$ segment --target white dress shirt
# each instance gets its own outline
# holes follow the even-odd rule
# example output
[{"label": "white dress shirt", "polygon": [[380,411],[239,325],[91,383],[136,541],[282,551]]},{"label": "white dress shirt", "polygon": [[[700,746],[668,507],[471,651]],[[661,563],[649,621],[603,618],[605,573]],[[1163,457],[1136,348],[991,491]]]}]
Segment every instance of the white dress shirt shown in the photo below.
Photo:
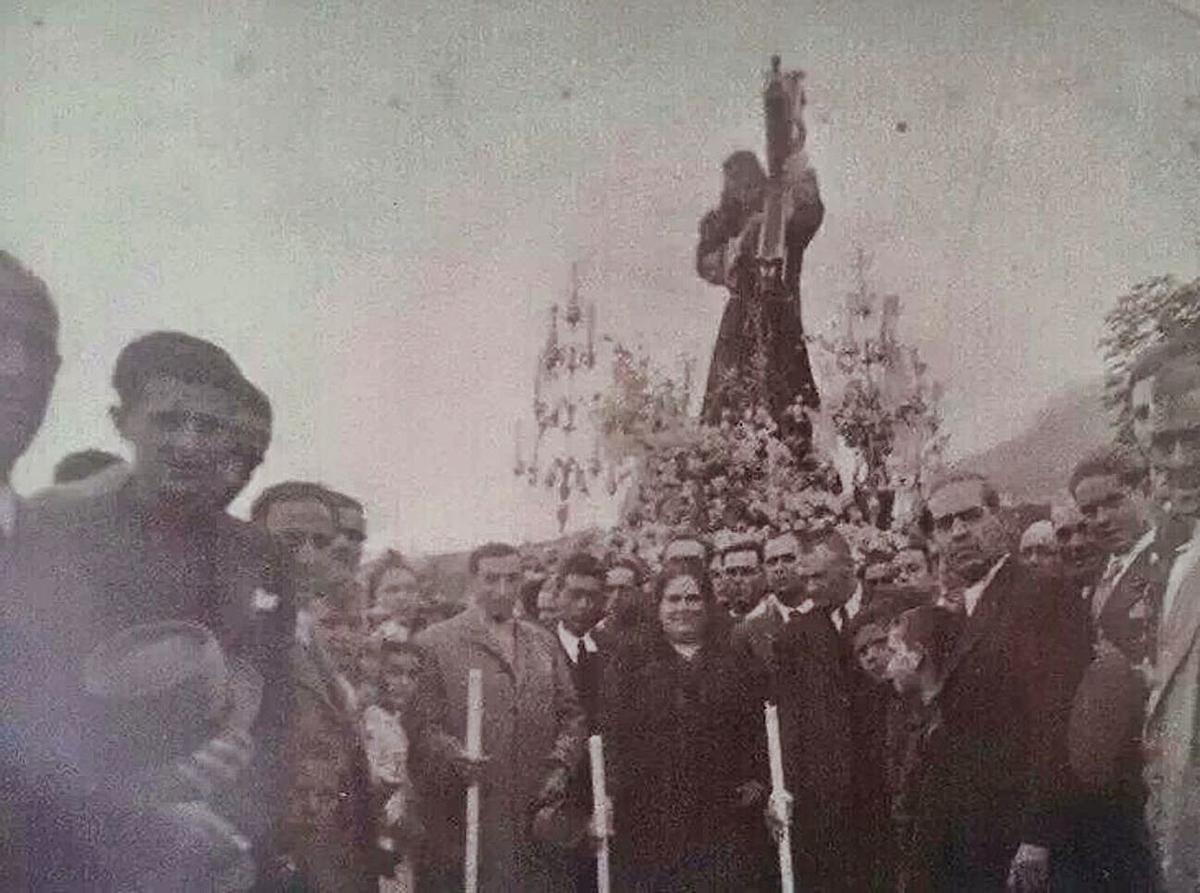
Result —
[{"label": "white dress shirt", "polygon": [[983,578],[964,590],[964,607],[968,617],[973,616],[978,604],[987,588],[1010,556],[1006,554],[998,560]]},{"label": "white dress shirt", "polygon": [[576,664],[579,653],[579,646],[582,641],[584,649],[591,655],[598,651],[597,645],[589,633],[585,633],[582,637],[576,636],[567,629],[564,624],[560,621],[557,628],[558,639],[562,644],[571,663]]},{"label": "white dress shirt", "polygon": [[[743,619],[746,620],[756,619],[765,615],[772,611],[779,611],[783,606],[778,600],[774,593],[767,593],[752,610],[747,613]],[[786,615],[783,615],[785,620],[787,619]]]},{"label": "white dress shirt", "polygon": [[1107,599],[1118,587],[1131,566],[1153,543],[1157,536],[1157,528],[1151,527],[1137,542],[1133,547],[1123,554],[1111,556],[1100,582],[1095,588],[1092,610],[1094,618],[1098,618],[1104,609]]}]

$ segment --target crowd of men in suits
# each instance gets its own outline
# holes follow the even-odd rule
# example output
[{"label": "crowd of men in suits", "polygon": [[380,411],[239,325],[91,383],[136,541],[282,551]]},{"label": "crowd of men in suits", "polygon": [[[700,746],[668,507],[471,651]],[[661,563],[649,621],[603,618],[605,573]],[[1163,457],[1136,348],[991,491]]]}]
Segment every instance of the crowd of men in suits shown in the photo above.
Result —
[{"label": "crowd of men in suits", "polygon": [[[365,512],[362,502],[316,482],[284,481],[258,493],[248,523],[228,514],[270,447],[272,404],[220,346],[179,332],[156,332],[130,341],[114,363],[112,420],[131,458],[86,450],[59,463],[51,489],[18,499],[8,479],[45,417],[59,363],[57,311],[44,282],[0,251],[0,836],[0,890],[453,890],[464,885],[465,790],[480,786],[479,890],[596,890],[598,847],[611,849],[616,890],[777,890],[783,829],[801,890],[1200,890],[1200,332],[1186,330],[1146,351],[1129,372],[1134,443],[1080,458],[1068,483],[1072,502],[1023,530],[1014,530],[993,485],[967,470],[944,476],[927,490],[924,526],[884,570],[864,565],[832,523],[756,537],[679,532],[652,567],[630,554],[569,553],[546,581],[531,574],[517,547],[493,542],[471,552],[465,607],[450,617],[416,609],[417,572],[395,552],[364,568]],[[763,702],[776,705],[786,791],[770,788]],[[585,743],[595,733],[603,739],[609,798],[595,803]],[[480,671],[483,707],[480,750],[467,743],[469,670]]]}]

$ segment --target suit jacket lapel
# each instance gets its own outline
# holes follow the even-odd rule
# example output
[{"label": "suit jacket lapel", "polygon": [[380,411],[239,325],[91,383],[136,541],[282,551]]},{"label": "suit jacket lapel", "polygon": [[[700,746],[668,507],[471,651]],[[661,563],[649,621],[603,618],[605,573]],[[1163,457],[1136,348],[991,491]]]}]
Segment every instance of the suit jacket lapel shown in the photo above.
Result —
[{"label": "suit jacket lapel", "polygon": [[775,661],[775,643],[784,624],[782,619],[773,609],[761,619],[754,634],[750,636],[753,649],[766,666],[773,666]]},{"label": "suit jacket lapel", "polygon": [[1154,551],[1154,543],[1152,541],[1141,550],[1115,585],[1110,582],[1102,582],[1093,597],[1092,618],[1099,619],[1109,616],[1114,617],[1126,616],[1135,603],[1146,595],[1147,589],[1152,583],[1149,572],[1150,558]]},{"label": "suit jacket lapel", "polygon": [[1011,578],[1013,561],[1008,559],[982,593],[973,614],[969,617],[947,664],[945,676],[949,677],[992,627],[994,618],[997,612],[1000,595],[1008,585]]},{"label": "suit jacket lapel", "polygon": [[[500,664],[502,669],[513,678],[517,678],[516,669],[513,662],[487,627],[474,606],[469,606],[464,613],[464,629],[467,639],[474,645],[494,656]],[[521,637],[518,632],[514,637],[514,657],[521,645]]]},{"label": "suit jacket lapel", "polygon": [[1200,564],[1193,567],[1182,581],[1171,608],[1171,612],[1161,625],[1160,665],[1158,675],[1159,683],[1151,693],[1148,711],[1152,716],[1184,661],[1200,629]]}]

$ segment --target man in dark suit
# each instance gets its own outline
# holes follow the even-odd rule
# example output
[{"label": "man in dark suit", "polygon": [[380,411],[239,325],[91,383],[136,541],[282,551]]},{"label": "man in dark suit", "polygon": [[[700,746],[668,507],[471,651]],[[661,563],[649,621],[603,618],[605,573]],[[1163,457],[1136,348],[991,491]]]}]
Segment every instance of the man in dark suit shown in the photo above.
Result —
[{"label": "man in dark suit", "polygon": [[927,505],[944,570],[965,588],[958,599],[965,617],[963,631],[948,661],[938,701],[950,750],[944,764],[947,784],[958,793],[951,833],[937,865],[931,868],[939,890],[1000,890],[1009,882],[1021,889],[1043,889],[1048,885],[1051,851],[1063,841],[1062,812],[1067,777],[1066,728],[1070,700],[1089,654],[1086,613],[1076,591],[1060,591],[1051,580],[1035,577],[1008,553],[1009,536],[998,514],[999,500],[994,488],[981,476],[965,473],[945,477],[932,488]]},{"label": "man in dark suit", "polygon": [[590,631],[599,648],[609,654],[635,646],[648,635],[656,620],[651,599],[645,589],[647,572],[638,560],[628,557],[618,557],[609,561],[605,574],[606,614]]},{"label": "man in dark suit", "polygon": [[[757,667],[766,680],[771,680],[775,672],[776,642],[794,609],[805,597],[805,591],[799,584],[796,572],[800,556],[800,544],[795,534],[788,530],[772,535],[762,547],[757,542],[743,541],[730,543],[722,553],[722,561],[726,554],[738,551],[755,553],[755,561],[740,562],[751,569],[765,565],[765,574],[759,569],[757,582],[751,577],[751,585],[765,586],[769,591],[751,611],[736,624],[731,632],[731,641],[734,651]],[[735,561],[730,564],[736,566],[740,563]]]},{"label": "man in dark suit", "polygon": [[557,637],[569,666],[581,708],[585,715],[588,733],[595,734],[599,713],[599,692],[605,657],[590,633],[603,615],[605,603],[604,583],[605,573],[602,563],[588,552],[577,552],[567,556],[560,567],[556,599],[558,604],[559,620],[556,630]]},{"label": "man in dark suit", "polygon": [[778,704],[786,786],[796,802],[792,834],[795,875],[806,890],[844,890],[851,867],[852,749],[849,652],[842,634],[845,623],[843,607],[855,590],[853,563],[848,545],[839,533],[831,531],[812,535],[798,534],[800,553],[795,572],[794,606],[782,606],[789,618],[775,640],[774,698]]},{"label": "man in dark suit", "polygon": [[[591,632],[603,615],[605,604],[605,571],[602,563],[588,552],[575,552],[565,558],[559,568],[556,596],[559,617],[556,634],[569,669],[589,736],[598,733],[602,677],[610,655],[598,645]],[[570,846],[569,868],[575,890],[588,891],[596,889],[595,855],[588,835],[589,823],[593,813],[592,781],[589,761],[585,758],[580,761],[572,775],[561,814],[567,842]]]},{"label": "man in dark suit", "polygon": [[1066,855],[1054,872],[1082,889],[1124,891],[1151,889],[1152,863],[1144,817],[1145,794],[1141,731],[1147,691],[1142,670],[1152,660],[1159,607],[1166,578],[1143,496],[1146,469],[1127,449],[1110,446],[1090,454],[1076,465],[1068,484],[1094,547],[1107,562],[1091,597],[1091,616],[1095,627],[1093,658],[1074,696],[1069,737],[1071,763],[1080,789],[1072,811],[1072,827]]},{"label": "man in dark suit", "polygon": [[[110,414],[135,457],[127,470],[95,487],[90,482],[49,491],[29,504],[18,533],[17,579],[24,581],[22,612],[26,624],[55,656],[35,711],[61,733],[56,743],[75,775],[111,804],[130,794],[115,785],[107,758],[97,753],[89,736],[91,703],[83,692],[83,667],[88,655],[113,636],[133,625],[166,621],[196,622],[210,630],[226,655],[249,666],[261,685],[262,697],[247,743],[227,742],[233,752],[227,765],[196,764],[197,799],[207,799],[250,843],[256,863],[268,859],[277,825],[284,770],[282,751],[290,702],[288,652],[293,635],[294,607],[283,558],[265,534],[223,512],[230,489],[224,466],[237,442],[237,412],[248,385],[228,354],[213,344],[178,333],[160,332],[138,339],[121,351],[112,380],[120,400]],[[113,848],[96,856],[109,864],[91,864],[73,852],[60,852],[45,869],[118,879],[150,872],[167,886],[175,871],[192,883],[205,883],[242,844],[192,827],[194,838],[163,847],[155,843],[162,835],[147,833],[145,847]],[[94,804],[82,810],[93,822],[122,824],[119,810]],[[128,827],[102,828],[101,833],[130,834]]]}]

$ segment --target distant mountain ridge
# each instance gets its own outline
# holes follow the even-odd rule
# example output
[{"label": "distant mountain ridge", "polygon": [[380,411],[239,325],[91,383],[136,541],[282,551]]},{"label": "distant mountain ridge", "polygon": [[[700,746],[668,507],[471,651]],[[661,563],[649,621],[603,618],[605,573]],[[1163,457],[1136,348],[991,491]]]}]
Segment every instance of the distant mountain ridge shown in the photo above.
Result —
[{"label": "distant mountain ridge", "polygon": [[1065,491],[1070,472],[1077,461],[1088,452],[1112,442],[1115,433],[1103,404],[1104,384],[1101,378],[1071,385],[1050,399],[1031,425],[1014,437],[954,463],[954,467],[981,472],[1015,502],[1049,502],[1056,495]]}]

